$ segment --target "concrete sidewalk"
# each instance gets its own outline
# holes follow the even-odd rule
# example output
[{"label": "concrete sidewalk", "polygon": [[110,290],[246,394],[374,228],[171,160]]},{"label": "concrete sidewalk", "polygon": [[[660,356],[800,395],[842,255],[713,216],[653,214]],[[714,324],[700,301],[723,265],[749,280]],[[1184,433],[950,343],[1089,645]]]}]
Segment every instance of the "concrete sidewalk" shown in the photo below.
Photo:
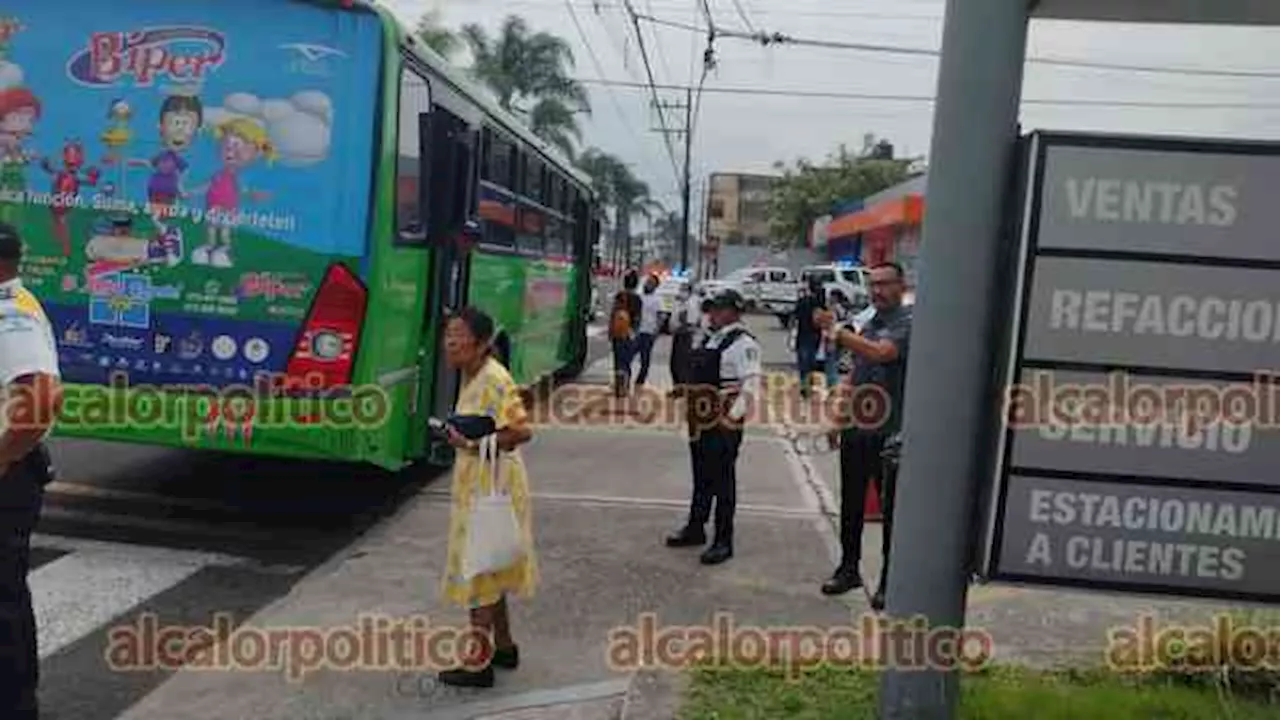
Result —
[{"label": "concrete sidewalk", "polygon": [[[513,630],[522,651],[522,668],[500,674],[497,688],[475,691],[436,687],[431,674],[389,670],[321,671],[292,684],[278,671],[246,672],[183,670],[123,716],[126,720],[331,719],[459,718],[584,718],[617,718],[634,667],[612,667],[607,655],[610,629],[636,626],[642,613],[655,613],[658,626],[709,625],[715,612],[733,613],[735,625],[844,625],[865,608],[859,596],[839,601],[822,597],[815,588],[830,571],[830,539],[821,532],[824,521],[777,440],[749,436],[741,460],[736,557],[726,565],[708,569],[697,563],[697,551],[665,549],[661,538],[685,520],[690,480],[687,446],[677,437],[637,430],[585,431],[545,429],[526,452],[535,494],[536,537],[543,581],[535,599],[513,601]],[[463,626],[465,613],[440,606],[437,590],[444,560],[448,513],[447,477],[408,503],[398,515],[300,583],[285,598],[249,619],[246,625],[262,629],[305,626],[321,629],[352,627],[360,614],[376,613],[399,619],[428,614],[434,625]]]}]

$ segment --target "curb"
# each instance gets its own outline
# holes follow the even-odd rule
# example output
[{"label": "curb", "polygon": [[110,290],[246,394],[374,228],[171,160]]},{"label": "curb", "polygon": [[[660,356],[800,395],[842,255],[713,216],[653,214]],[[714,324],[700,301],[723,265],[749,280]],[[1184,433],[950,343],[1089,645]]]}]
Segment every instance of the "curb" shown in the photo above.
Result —
[{"label": "curb", "polygon": [[677,716],[688,680],[684,674],[665,670],[640,670],[633,673],[630,685],[624,698],[619,720],[674,720]]}]

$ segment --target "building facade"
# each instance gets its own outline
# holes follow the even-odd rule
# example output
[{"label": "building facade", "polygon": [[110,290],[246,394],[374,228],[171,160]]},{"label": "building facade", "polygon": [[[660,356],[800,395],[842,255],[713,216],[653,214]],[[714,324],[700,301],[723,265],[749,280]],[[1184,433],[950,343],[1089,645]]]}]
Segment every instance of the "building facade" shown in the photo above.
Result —
[{"label": "building facade", "polygon": [[704,238],[700,248],[701,277],[716,277],[728,271],[720,260],[724,248],[739,247],[766,249],[770,246],[771,238],[769,208],[773,186],[777,180],[776,176],[736,173],[713,173],[709,179],[705,212]]},{"label": "building facade", "polygon": [[832,261],[848,261],[868,266],[891,261],[903,266],[909,287],[917,288],[921,269],[918,262],[925,197],[927,175],[921,174],[895,186],[852,203],[816,223],[811,236],[811,247],[824,251]]}]

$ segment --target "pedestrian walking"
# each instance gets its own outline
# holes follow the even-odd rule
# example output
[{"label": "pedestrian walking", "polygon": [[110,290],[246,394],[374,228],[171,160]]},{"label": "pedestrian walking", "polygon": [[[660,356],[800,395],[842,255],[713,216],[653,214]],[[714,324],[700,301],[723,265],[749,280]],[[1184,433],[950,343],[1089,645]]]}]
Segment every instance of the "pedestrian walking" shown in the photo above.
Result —
[{"label": "pedestrian walking", "polygon": [[[882,608],[887,574],[893,486],[896,475],[884,473],[882,455],[887,438],[900,431],[901,424],[912,316],[911,309],[902,304],[905,282],[903,269],[895,263],[885,263],[871,269],[870,281],[871,297],[875,312],[860,333],[846,327],[835,333],[836,344],[854,354],[854,367],[850,391],[866,392],[866,386],[874,386],[885,398],[883,418],[860,418],[846,427],[841,433],[841,535],[842,559],[834,574],[822,587],[824,593],[830,595],[842,594],[863,585],[860,568],[866,493],[871,478],[879,479],[884,521],[883,561],[879,585],[873,599],[873,607]],[[834,326],[829,316],[823,320],[826,327]]]},{"label": "pedestrian walking", "polygon": [[628,271],[624,277],[623,288],[615,295],[611,310],[609,330],[614,362],[615,382],[615,393],[617,397],[623,397],[629,394],[632,378],[631,373],[634,359],[635,331],[641,315],[641,301],[636,292],[638,284],[638,275],[633,271]]},{"label": "pedestrian walking", "polygon": [[712,298],[708,305],[710,328],[707,338],[690,353],[689,385],[684,393],[690,437],[693,478],[693,492],[688,520],[683,528],[665,539],[668,547],[701,547],[707,542],[705,527],[714,510],[715,533],[712,545],[702,553],[700,561],[707,565],[719,565],[733,557],[734,519],[736,504],[736,464],[743,437],[743,428],[752,403],[760,397],[761,355],[759,343],[741,321],[746,301],[735,290],[726,290]]},{"label": "pedestrian walking", "polygon": [[[470,610],[470,625],[493,642],[487,657],[467,659],[468,667],[440,672],[440,682],[452,686],[493,687],[495,680],[494,667],[511,670],[519,666],[519,649],[511,635],[507,595],[531,596],[538,580],[531,521],[531,497],[526,467],[518,448],[533,439],[520,389],[504,366],[493,355],[494,322],[489,316],[473,308],[464,308],[449,319],[445,336],[446,362],[461,372],[463,381],[453,416],[447,424],[448,441],[458,450],[452,477],[450,525],[443,593],[445,600]],[[499,528],[471,527],[472,520],[493,516],[477,516],[478,499],[507,495],[516,526],[511,533],[520,550],[511,554],[517,559],[500,569],[484,572],[470,572],[471,542],[480,533]],[[487,459],[482,453],[487,439],[494,444],[488,448],[497,453]]]},{"label": "pedestrian walking", "polygon": [[45,487],[53,478],[52,462],[44,442],[61,408],[62,394],[54,333],[40,302],[24,287],[18,273],[22,252],[22,241],[14,226],[0,223],[0,382],[3,386],[4,409],[0,416],[0,532],[4,532],[4,546],[0,551],[0,716],[8,720],[37,720],[38,658],[36,624],[29,585],[30,537],[39,515]]},{"label": "pedestrian walking", "polygon": [[640,299],[641,303],[638,331],[636,339],[636,352],[640,360],[640,368],[635,385],[645,385],[651,368],[652,354],[660,328],[661,300],[656,291],[660,283],[656,275],[651,274],[646,278]]}]

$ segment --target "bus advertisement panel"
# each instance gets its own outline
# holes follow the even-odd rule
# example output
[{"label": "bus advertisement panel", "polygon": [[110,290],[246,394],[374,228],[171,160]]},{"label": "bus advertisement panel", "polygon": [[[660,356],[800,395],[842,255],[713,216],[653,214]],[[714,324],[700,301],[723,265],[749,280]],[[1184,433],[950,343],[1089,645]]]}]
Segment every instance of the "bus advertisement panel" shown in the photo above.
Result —
[{"label": "bus advertisement panel", "polygon": [[[124,371],[132,385],[196,384],[221,388],[288,371],[301,349],[302,326],[326,277],[354,281],[333,263],[353,263],[366,273],[377,92],[380,84],[382,26],[372,13],[350,13],[301,2],[271,3],[269,19],[260,0],[188,0],[181,2],[76,3],[12,0],[0,13],[0,218],[18,226],[28,246],[22,279],[42,299],[57,330],[64,379],[71,383],[102,384]],[[336,355],[349,357],[354,347],[336,347]]]}]

